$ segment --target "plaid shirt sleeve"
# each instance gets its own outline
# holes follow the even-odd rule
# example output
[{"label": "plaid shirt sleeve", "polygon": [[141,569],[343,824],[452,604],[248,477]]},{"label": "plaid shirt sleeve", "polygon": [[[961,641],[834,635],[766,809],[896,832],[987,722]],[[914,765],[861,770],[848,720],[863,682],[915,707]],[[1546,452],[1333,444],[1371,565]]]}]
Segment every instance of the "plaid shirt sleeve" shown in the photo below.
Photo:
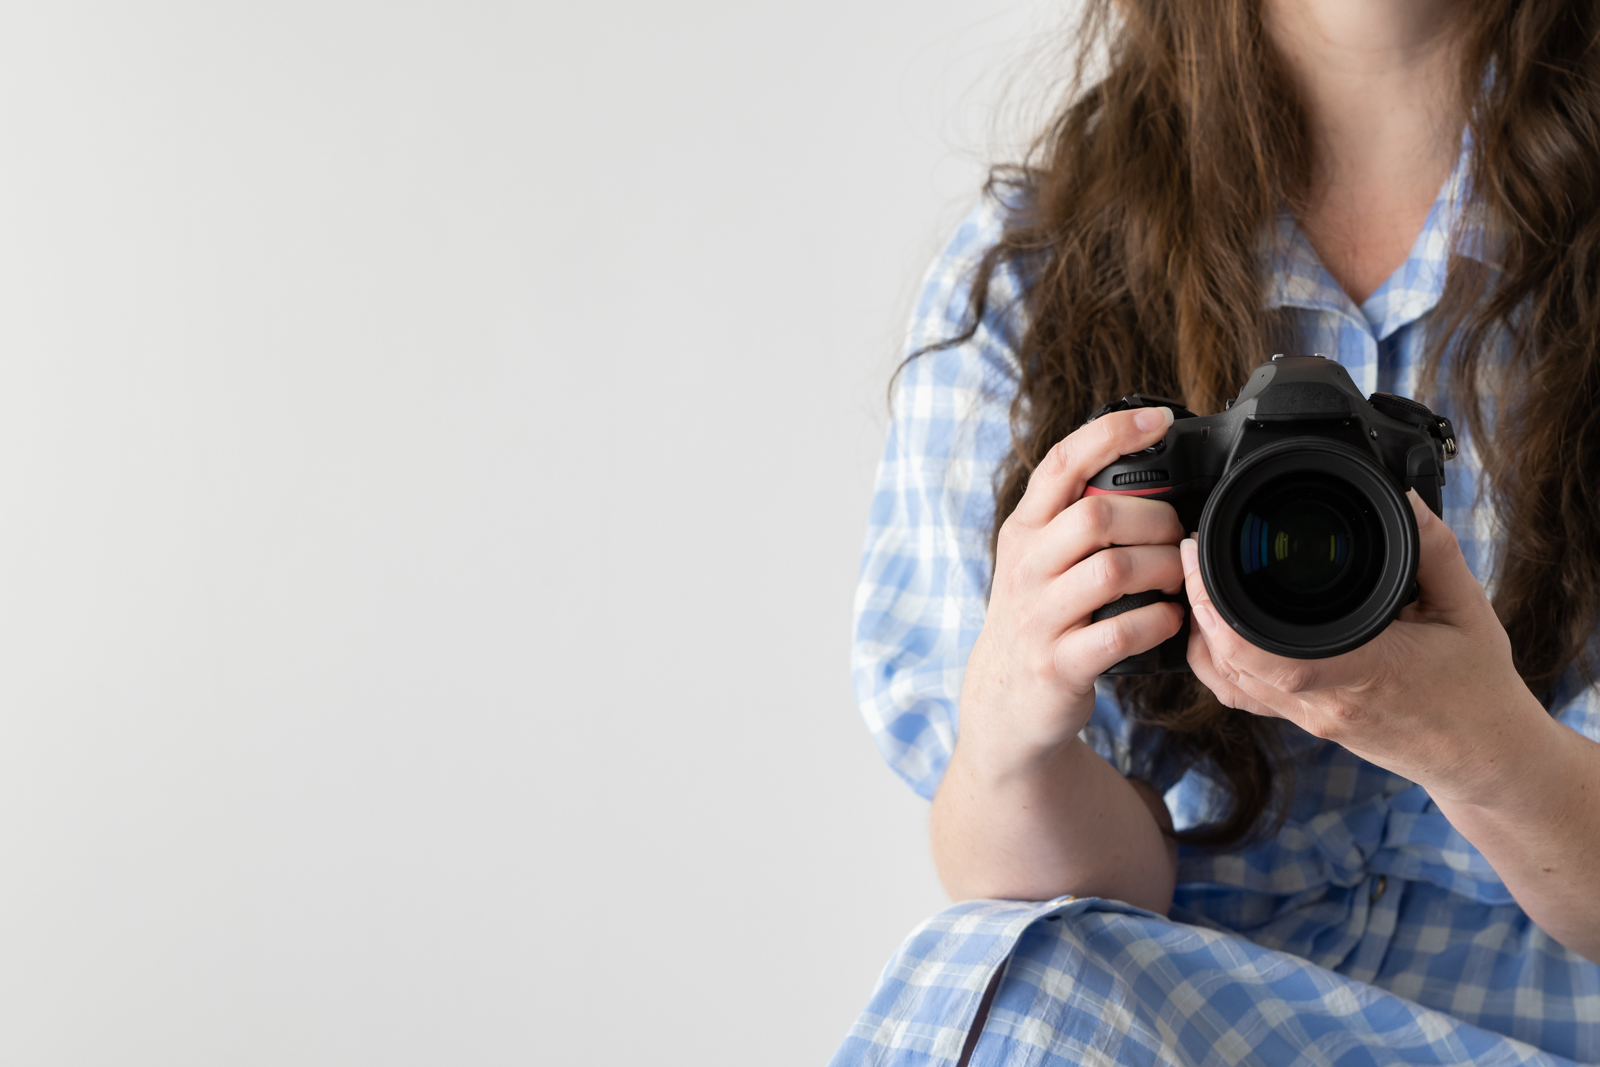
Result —
[{"label": "plaid shirt sleeve", "polygon": [[946,347],[921,351],[964,333],[974,273],[983,255],[1001,236],[1007,208],[995,196],[985,196],[930,268],[915,307],[906,342],[907,354],[921,352],[902,367],[893,396],[893,416],[875,487],[854,611],[853,677],[858,700],[879,749],[892,768],[922,796],[932,798],[952,752],[957,726],[957,704],[967,657],[983,623],[990,575],[988,543],[994,512],[994,474],[1010,446],[1009,407],[1017,382],[1016,344],[1021,335],[1023,282],[1011,267],[998,268],[988,287],[986,311],[969,339]]}]

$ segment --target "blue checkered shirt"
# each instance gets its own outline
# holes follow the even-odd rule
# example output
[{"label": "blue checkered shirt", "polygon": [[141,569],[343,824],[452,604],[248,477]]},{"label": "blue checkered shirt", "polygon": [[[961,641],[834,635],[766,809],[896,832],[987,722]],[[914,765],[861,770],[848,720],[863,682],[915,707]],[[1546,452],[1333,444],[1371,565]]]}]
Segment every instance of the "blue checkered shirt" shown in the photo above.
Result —
[{"label": "blue checkered shirt", "polygon": [[[1532,924],[1480,853],[1450,825],[1421,787],[1289,725],[1296,789],[1285,825],[1270,841],[1218,853],[1180,847],[1177,889],[1168,917],[1103,900],[962,903],[929,920],[905,942],[840,1051],[837,1064],[942,1064],[956,1061],[991,978],[999,984],[971,1063],[1080,1064],[1600,1062],[1600,967],[1565,949]],[[912,360],[898,382],[890,431],[876,486],[855,609],[853,672],[860,705],[883,757],[920,795],[932,798],[953,749],[965,662],[985,618],[994,473],[1011,444],[1007,407],[1015,394],[1027,279],[1013,266],[993,278],[987,312],[971,341]],[[1444,186],[1407,261],[1358,307],[1330,276],[1291,217],[1283,216],[1263,252],[1272,266],[1265,301],[1296,316],[1305,349],[1338,359],[1361,388],[1415,395],[1425,335],[1452,253],[1492,263],[1493,235],[1470,218],[1462,163]],[[965,323],[973,267],[1002,231],[1008,208],[990,195],[968,216],[926,277],[907,339],[909,351],[955,336]],[[1492,584],[1496,537],[1492,511],[1478,498],[1482,468],[1461,419],[1461,452],[1448,467],[1443,510],[1479,580]],[[1103,686],[1084,739],[1125,774],[1134,766],[1123,717]],[[1203,819],[1213,787],[1194,770],[1157,785],[1181,830]],[[1554,708],[1560,723],[1600,741],[1600,696],[1569,680]]]}]

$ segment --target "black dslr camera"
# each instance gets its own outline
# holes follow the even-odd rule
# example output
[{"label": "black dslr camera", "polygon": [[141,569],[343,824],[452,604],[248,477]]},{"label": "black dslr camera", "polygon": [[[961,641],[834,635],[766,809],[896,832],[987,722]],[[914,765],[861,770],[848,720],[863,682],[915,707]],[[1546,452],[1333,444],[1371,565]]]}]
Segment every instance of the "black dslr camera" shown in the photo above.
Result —
[{"label": "black dslr camera", "polygon": [[[1238,397],[1216,415],[1200,417],[1167,399],[1134,395],[1104,406],[1090,418],[1137,406],[1169,406],[1177,417],[1162,441],[1139,453],[1122,457],[1090,479],[1085,494],[1134,495],[1171,503],[1187,531],[1198,531],[1201,576],[1219,614],[1238,634],[1271,653],[1304,660],[1334,656],[1355,649],[1380,633],[1416,595],[1418,532],[1405,492],[1411,488],[1439,515],[1445,462],[1457,452],[1452,423],[1414,400],[1379,392],[1365,399],[1342,366],[1322,357],[1276,357],[1254,370]],[[1188,613],[1179,634],[1146,652],[1122,660],[1106,674],[1121,675],[1187,671]],[[1097,621],[1152,602],[1182,599],[1153,591],[1123,597],[1093,613]]]}]

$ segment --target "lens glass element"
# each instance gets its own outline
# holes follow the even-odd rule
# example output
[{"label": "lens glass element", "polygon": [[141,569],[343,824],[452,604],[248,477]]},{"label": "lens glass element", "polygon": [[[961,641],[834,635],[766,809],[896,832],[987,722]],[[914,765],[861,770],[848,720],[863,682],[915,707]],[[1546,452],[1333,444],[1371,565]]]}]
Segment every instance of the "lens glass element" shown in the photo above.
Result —
[{"label": "lens glass element", "polygon": [[1272,517],[1263,518],[1252,511],[1246,516],[1241,538],[1241,562],[1246,576],[1266,568],[1269,577],[1288,591],[1306,594],[1324,593],[1341,577],[1351,561],[1351,535],[1348,522],[1320,500],[1289,501]]},{"label": "lens glass element", "polygon": [[1384,553],[1383,529],[1368,499],[1350,483],[1321,471],[1289,472],[1263,485],[1244,505],[1233,538],[1237,548],[1236,564],[1244,593],[1260,608],[1281,621],[1304,624],[1330,622],[1350,614],[1372,591],[1380,574]]}]

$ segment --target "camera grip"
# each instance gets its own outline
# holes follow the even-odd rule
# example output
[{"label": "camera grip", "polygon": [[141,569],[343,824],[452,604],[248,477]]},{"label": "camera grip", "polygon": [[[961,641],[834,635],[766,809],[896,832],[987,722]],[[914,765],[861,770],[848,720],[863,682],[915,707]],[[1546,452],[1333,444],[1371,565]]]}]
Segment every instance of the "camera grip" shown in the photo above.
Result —
[{"label": "camera grip", "polygon": [[1187,659],[1187,647],[1190,625],[1190,615],[1185,594],[1166,594],[1156,589],[1124,596],[1095,610],[1091,615],[1091,621],[1098,622],[1153,603],[1166,601],[1181,603],[1185,606],[1183,622],[1177,634],[1151,649],[1123,659],[1104,672],[1103,676],[1133,675],[1190,671]]}]

